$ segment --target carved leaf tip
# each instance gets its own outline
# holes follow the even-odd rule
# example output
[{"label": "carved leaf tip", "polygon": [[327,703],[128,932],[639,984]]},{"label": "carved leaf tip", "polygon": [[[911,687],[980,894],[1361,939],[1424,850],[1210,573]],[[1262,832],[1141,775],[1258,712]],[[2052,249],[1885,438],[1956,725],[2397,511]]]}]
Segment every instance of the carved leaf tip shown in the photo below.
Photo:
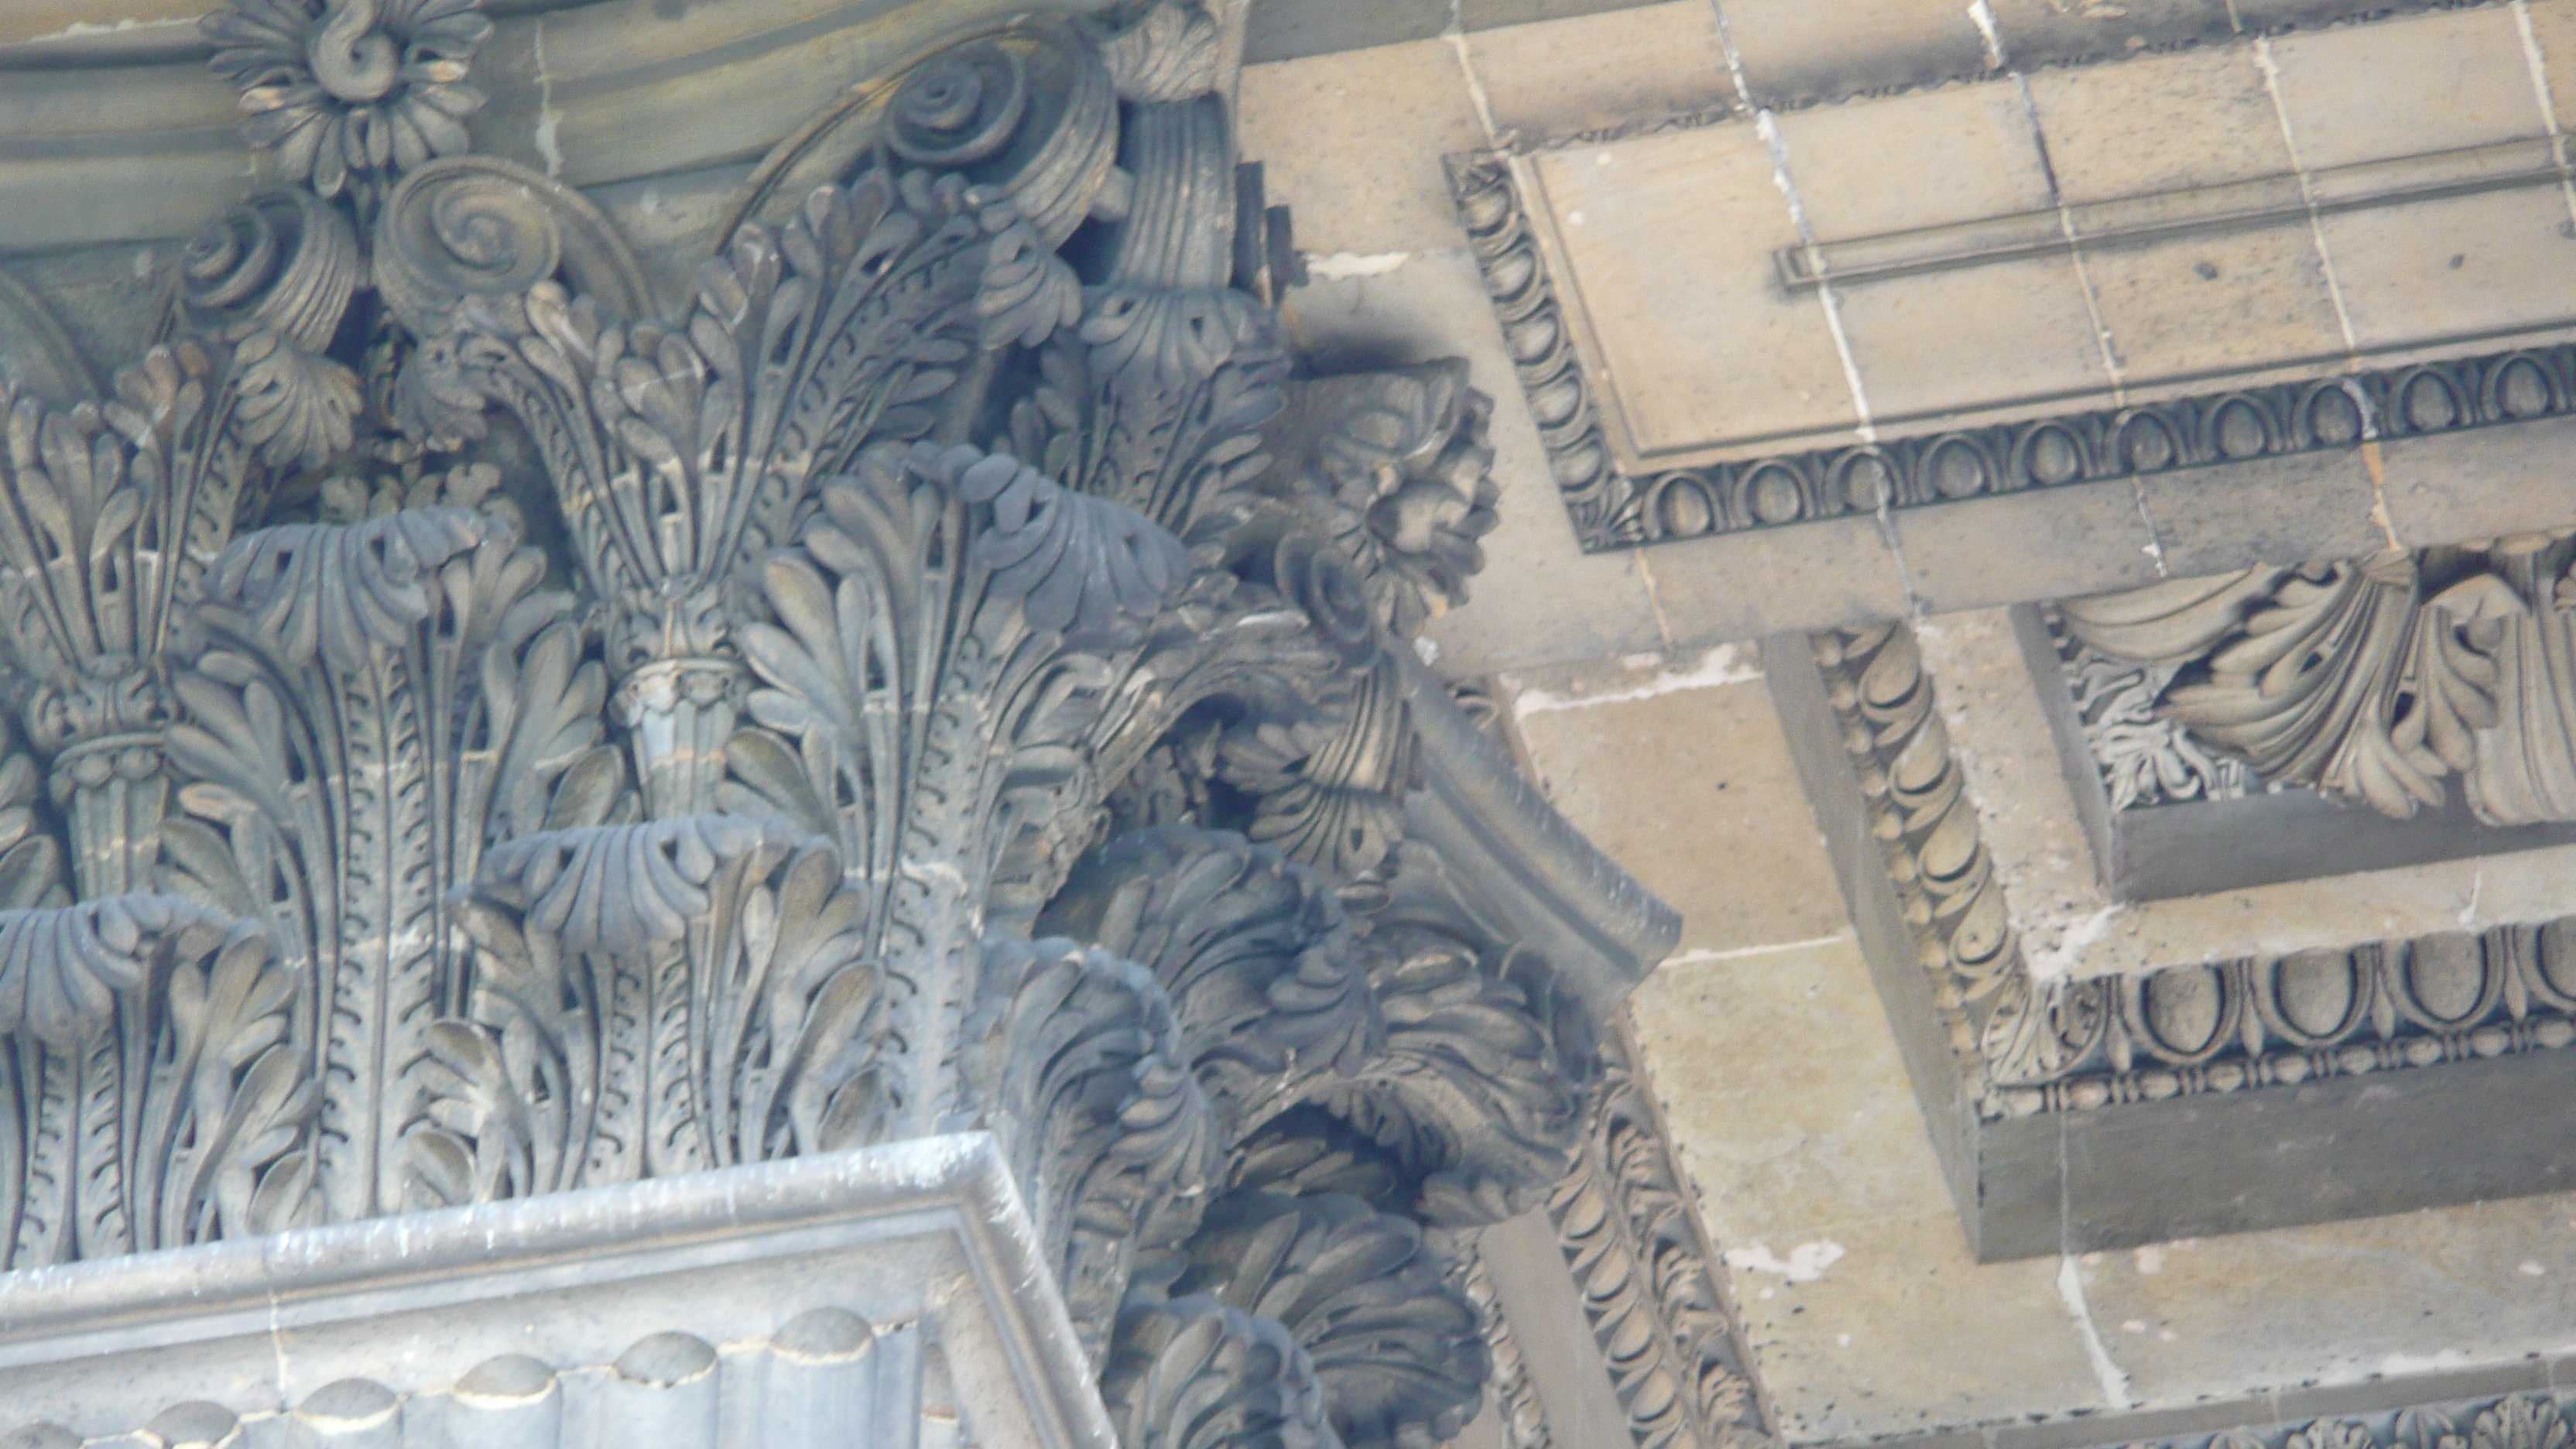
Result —
[{"label": "carved leaf tip", "polygon": [[624,825],[603,825],[542,832],[497,845],[484,856],[485,882],[508,889],[527,902],[526,926],[558,937],[568,950],[631,955],[683,938],[691,921],[705,916],[712,902],[709,888],[721,867],[765,847],[786,847],[806,839],[784,822],[773,818],[699,815]]},{"label": "carved leaf tip", "polygon": [[108,1020],[116,994],[144,985],[153,959],[173,938],[191,930],[219,934],[231,925],[229,918],[178,896],[130,892],[54,909],[0,910],[0,1037],[24,1030],[52,1048],[73,1048]]},{"label": "carved leaf tip", "polygon": [[501,526],[491,516],[460,507],[406,510],[350,525],[291,525],[262,530],[235,541],[215,561],[202,587],[205,600],[249,614],[282,661],[295,668],[321,661],[337,672],[361,668],[374,648],[398,648],[433,609],[430,576],[442,564],[482,542]]},{"label": "carved leaf tip", "polygon": [[1222,26],[1205,9],[1171,0],[1158,0],[1136,22],[1101,43],[1101,56],[1120,94],[1135,102],[1154,103],[1181,101],[1216,89],[1225,59]]},{"label": "carved leaf tip", "polygon": [[986,453],[971,447],[916,444],[904,455],[904,467],[965,502],[990,506],[992,524],[973,544],[974,559],[990,573],[995,596],[1022,602],[1028,623],[1038,630],[1084,633],[1131,626],[1158,613],[1190,575],[1189,552],[1161,526],[1120,504],[1072,492],[1005,452]]}]

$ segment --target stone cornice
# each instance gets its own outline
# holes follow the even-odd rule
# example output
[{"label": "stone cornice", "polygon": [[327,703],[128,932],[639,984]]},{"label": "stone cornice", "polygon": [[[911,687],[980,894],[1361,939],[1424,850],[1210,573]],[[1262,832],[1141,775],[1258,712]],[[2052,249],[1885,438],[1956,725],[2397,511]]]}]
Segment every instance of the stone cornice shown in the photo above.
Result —
[{"label": "stone cornice", "polygon": [[[276,1411],[357,1379],[418,1414],[446,1404],[458,1382],[500,1354],[531,1355],[558,1376],[603,1375],[628,1342],[652,1331],[728,1346],[806,1312],[862,1310],[861,1331],[876,1323],[879,1357],[906,1354],[917,1378],[922,1323],[934,1324],[949,1372],[977,1404],[979,1440],[1026,1449],[1114,1449],[1117,1444],[1004,1156],[989,1135],[969,1134],[365,1223],[333,1225],[154,1254],[0,1275],[0,1423],[53,1422],[99,1437],[139,1428],[167,1405],[207,1400],[252,1422],[288,1417]],[[918,1383],[895,1380],[877,1364],[877,1393],[917,1414]]]},{"label": "stone cornice", "polygon": [[[2576,1064],[2576,918],[2086,979],[2033,977],[1911,629],[1891,624],[1766,646],[1764,663],[1794,740],[1829,842],[1848,841],[1835,862],[1971,1237],[1983,1259],[2101,1248],[2565,1187],[2576,1138],[2554,1121],[2535,1129],[2499,1102],[2548,1099]],[[2195,1159],[2190,1175],[2127,1168],[2170,1152]],[[2447,1175],[2428,1166],[2434,1157],[2476,1165]],[[2307,1138],[2293,1124],[2319,1117]]]},{"label": "stone cornice", "polygon": [[[1488,151],[1448,157],[1451,190],[1577,536],[1587,552],[1761,530],[1838,517],[1868,517],[1967,500],[2363,449],[2386,439],[2434,437],[2576,415],[2576,345],[2562,344],[2216,391],[2137,405],[2074,411],[2022,421],[1719,462],[1661,467],[1624,461],[1603,428],[1597,384],[1587,375],[1569,315],[1529,214],[1515,154]],[[2565,329],[2569,320],[2555,318],[2495,331],[2422,339],[2420,346],[2462,350]],[[2339,356],[2272,358],[2267,368],[2323,370],[2344,360]],[[1938,416],[1877,418],[1882,429],[1935,424]],[[2014,397],[2014,407],[2046,407],[2049,397]]]},{"label": "stone cornice", "polygon": [[1904,625],[1820,636],[1817,648],[1845,750],[1851,754],[1871,827],[1915,933],[1953,1041],[1965,1046],[1983,1117],[2013,1117],[2261,1088],[2562,1048],[2576,1040],[2576,965],[2576,917],[2275,958],[2173,966],[2144,975],[2034,981],[2013,925],[2012,909],[1980,838],[1977,813],[1931,700],[1934,686]]},{"label": "stone cornice", "polygon": [[2533,1359],[2507,1365],[2457,1369],[2343,1385],[2293,1386],[2246,1398],[2165,1409],[2031,1423],[2013,1423],[1846,1442],[1839,1449],[2022,1449],[2473,1449],[2562,1449],[2571,1439],[2571,1396],[2576,1390],[2568,1362]]}]

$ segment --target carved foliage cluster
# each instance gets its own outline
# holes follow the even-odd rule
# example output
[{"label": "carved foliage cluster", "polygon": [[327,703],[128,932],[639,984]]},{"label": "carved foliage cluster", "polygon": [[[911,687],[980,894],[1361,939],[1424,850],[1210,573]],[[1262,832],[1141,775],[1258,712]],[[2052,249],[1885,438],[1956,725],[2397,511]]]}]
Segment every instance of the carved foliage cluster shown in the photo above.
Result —
[{"label": "carved foliage cluster", "polygon": [[2115,657],[2071,635],[2057,610],[2045,610],[2077,722],[2089,747],[2112,809],[2119,810],[2183,801],[2234,799],[2259,793],[2264,786],[2247,765],[2195,739],[2181,723],[2160,709],[2158,700],[2179,671],[2178,664],[2136,662]]},{"label": "carved foliage cluster", "polygon": [[2155,707],[2203,747],[2238,761],[2265,781],[2312,786],[2329,797],[2402,819],[2445,802],[2447,777],[2458,776],[2471,809],[2487,824],[2511,825],[2576,818],[2576,739],[2564,705],[2576,690],[2576,585],[2568,581],[2576,533],[2509,537],[2482,548],[2443,548],[2289,568],[2258,566],[2240,573],[2064,602],[2058,608],[2067,633],[2101,655],[2171,671]]},{"label": "carved foliage cluster", "polygon": [[2576,1042],[2576,920],[2440,934],[2357,947],[2162,969],[2145,975],[2033,982],[1932,699],[1933,685],[1908,629],[1888,626],[1816,636],[1816,649],[1864,798],[1866,815],[1920,950],[1961,1067],[1989,1117],[2072,1110],[2562,1048]]},{"label": "carved foliage cluster", "polygon": [[1467,1230],[1539,1204],[1579,1140],[1592,1036],[1541,960],[1462,906],[1404,820],[1420,749],[1396,652],[1428,614],[1462,598],[1493,519],[1485,403],[1458,364],[1293,381],[1277,320],[1238,276],[1236,181],[1216,16],[1167,0],[1083,22],[1023,18],[924,58],[820,120],[763,169],[674,321],[610,219],[553,180],[468,150],[466,64],[490,27],[471,0],[240,0],[205,27],[289,188],[253,198],[198,239],[174,336],[119,376],[114,399],[59,408],[11,397],[0,474],[0,684],[24,737],[0,771],[0,1258],[15,1266],[687,1172],[978,1125],[1002,1140],[1128,1444],[1436,1447],[1474,1415],[1489,1362],[1454,1256]]}]

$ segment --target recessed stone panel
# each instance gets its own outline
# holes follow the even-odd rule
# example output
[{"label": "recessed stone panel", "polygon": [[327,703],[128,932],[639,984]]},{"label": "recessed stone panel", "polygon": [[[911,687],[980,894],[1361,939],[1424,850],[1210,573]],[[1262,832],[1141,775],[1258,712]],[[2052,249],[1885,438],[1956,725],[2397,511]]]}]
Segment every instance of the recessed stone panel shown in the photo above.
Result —
[{"label": "recessed stone panel", "polygon": [[1777,284],[1771,253],[1799,239],[1772,153],[1752,122],[1733,122],[1539,155],[1530,167],[1542,199],[1536,217],[1554,237],[1565,270],[1559,290],[1579,338],[1589,338],[1594,397],[1616,444],[1632,458],[1695,448],[1721,437],[1820,438],[1848,434],[1856,413],[1826,306],[1815,295],[1789,296]]}]

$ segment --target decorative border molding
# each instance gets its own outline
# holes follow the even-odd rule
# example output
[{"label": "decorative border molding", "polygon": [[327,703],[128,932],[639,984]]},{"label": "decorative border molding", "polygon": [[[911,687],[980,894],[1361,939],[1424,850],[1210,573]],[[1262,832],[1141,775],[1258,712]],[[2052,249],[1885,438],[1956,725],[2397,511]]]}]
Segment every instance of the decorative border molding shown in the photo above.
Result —
[{"label": "decorative border molding", "polygon": [[2518,350],[1883,441],[1635,473],[1622,472],[1599,422],[1598,409],[1507,152],[1448,156],[1451,190],[1581,545],[1587,553],[1939,504],[1970,498],[2154,475],[2196,467],[2353,449],[2374,441],[2576,415],[2576,343]]},{"label": "decorative border molding", "polygon": [[[2500,1394],[2496,1366],[2451,1370],[2425,1377],[2374,1381],[2375,1393],[2352,1386],[2309,1390],[2284,1390],[2233,1403],[2105,1416],[2078,1416],[2031,1424],[2003,1424],[1860,1441],[1878,1449],[2564,1449],[2576,1436],[2576,1419],[2563,1361],[2551,1367],[2529,1361],[2526,1373],[2506,1372],[2531,1387]],[[2132,1439],[2110,1438],[2124,1426],[2179,1421],[2205,1427]],[[2332,1398],[2344,1411],[2317,1417],[2290,1410],[2290,1400]],[[2454,1398],[2432,1399],[2446,1387],[2483,1382],[2487,1388]],[[2257,1415],[2230,1425],[2229,1413]]]},{"label": "decorative border molding", "polygon": [[[873,1318],[883,1443],[908,1444],[919,1417],[920,1327],[934,1331],[954,1386],[975,1405],[981,1442],[1027,1449],[1115,1449],[1117,1442],[1009,1165],[992,1136],[976,1133],[923,1138],[860,1150],[222,1242],[0,1275],[0,1427],[55,1417],[74,1426],[124,1412],[136,1427],[165,1406],[194,1398],[193,1413],[240,1415],[255,1443],[281,1418],[310,1419],[318,1401],[413,1399],[412,1415],[446,1407],[461,1376],[483,1414],[507,1409],[468,1369],[499,1355],[537,1355],[565,1379],[606,1377],[603,1359],[639,1333],[685,1327],[699,1348],[764,1341],[764,1327],[848,1298]],[[730,1390],[758,1394],[757,1363],[745,1363]],[[650,1397],[666,1416],[686,1409],[675,1393]],[[36,1429],[6,1442],[58,1443]],[[529,1397],[557,1400],[550,1375]],[[790,1266],[800,1287],[778,1291]]]},{"label": "decorative border molding", "polygon": [[1461,1280],[1462,1289],[1480,1313],[1481,1331],[1492,1366],[1486,1386],[1486,1407],[1496,1418],[1499,1437],[1506,1449],[1556,1449],[1550,1427],[1527,1370],[1527,1362],[1480,1252],[1467,1257]]},{"label": "decorative border molding", "polygon": [[1715,1259],[1641,1072],[1623,1017],[1600,1043],[1604,1074],[1592,1121],[1575,1168],[1552,1193],[1548,1208],[1616,1391],[1640,1449],[1754,1449],[1774,1443],[1735,1314],[1710,1266]]},{"label": "decorative border molding", "polygon": [[2170,967],[2143,975],[2034,981],[1933,697],[1912,630],[1890,624],[1814,637],[1827,698],[1854,766],[1867,823],[1896,892],[1981,1121],[2271,1087],[2564,1048],[2576,1041],[2576,917],[2221,963]]}]

